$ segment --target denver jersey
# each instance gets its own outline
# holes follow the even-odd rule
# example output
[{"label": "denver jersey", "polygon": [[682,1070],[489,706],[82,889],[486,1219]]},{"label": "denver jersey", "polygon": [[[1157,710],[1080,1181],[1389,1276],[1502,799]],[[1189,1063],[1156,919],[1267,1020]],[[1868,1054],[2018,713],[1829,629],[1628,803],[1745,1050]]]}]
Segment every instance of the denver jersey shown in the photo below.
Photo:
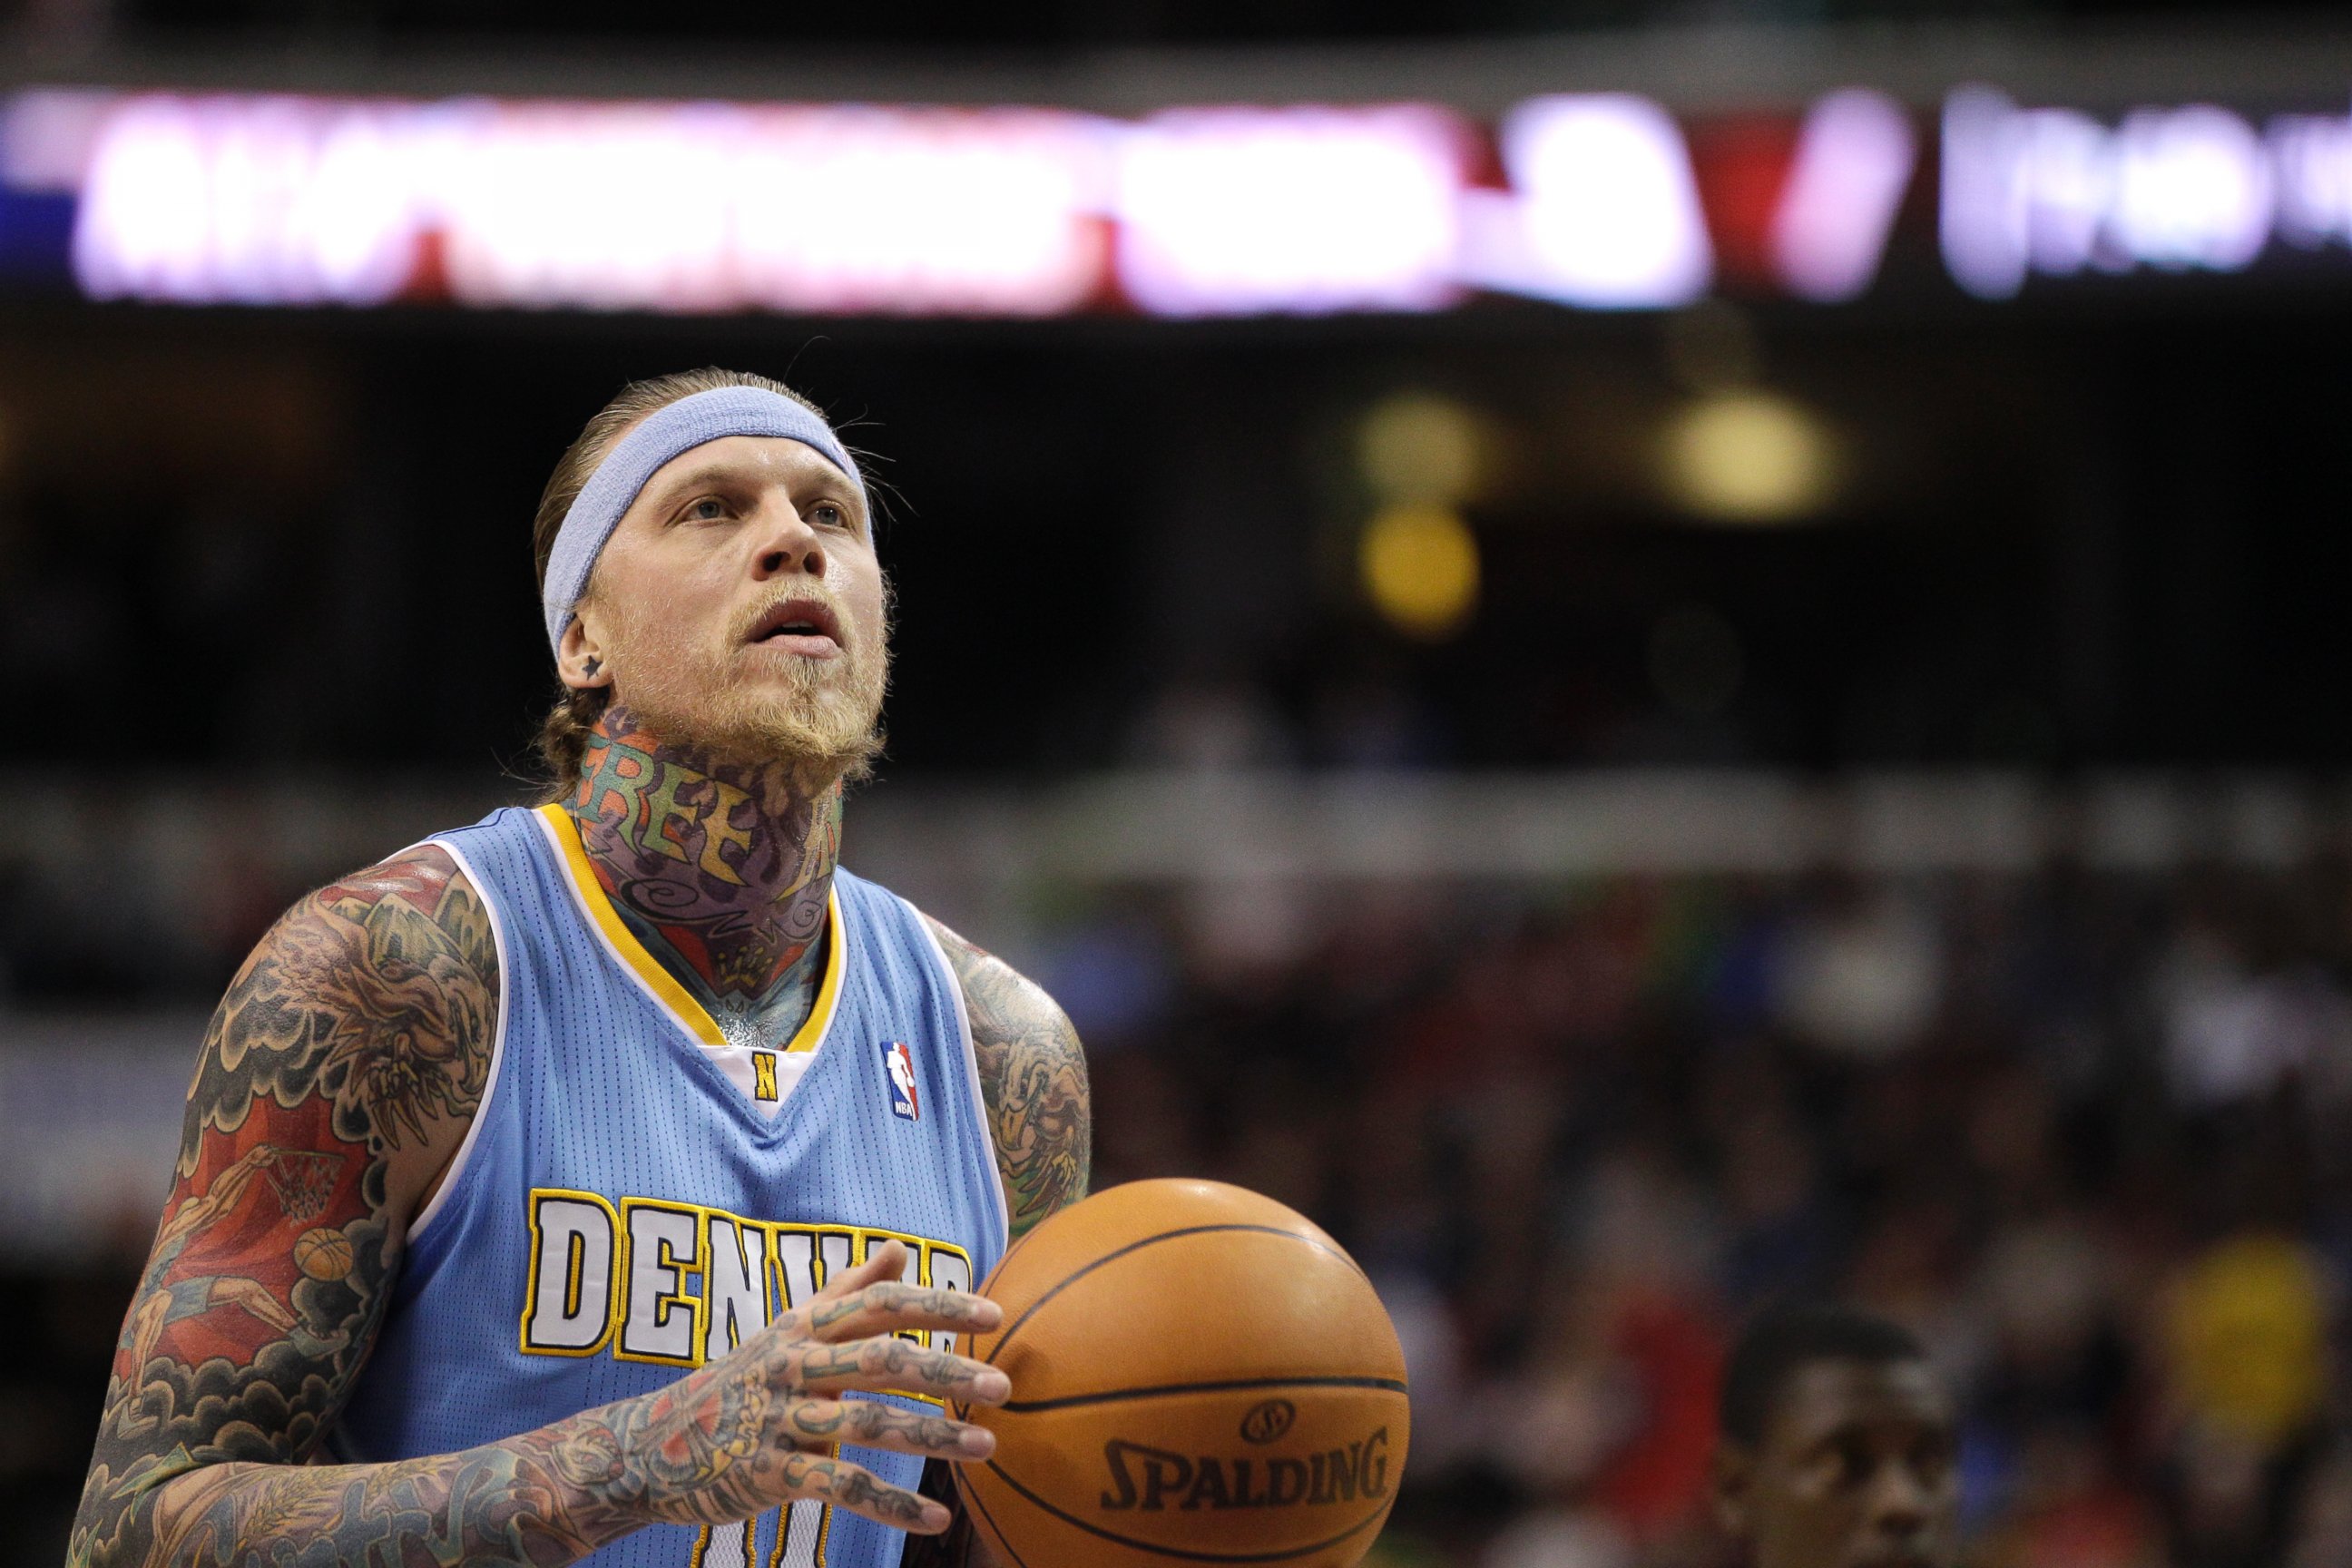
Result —
[{"label": "denver jersey", "polygon": [[[436,837],[483,897],[496,929],[502,1004],[486,1095],[439,1190],[418,1215],[381,1338],[331,1441],[339,1458],[374,1462],[464,1449],[661,1386],[727,1351],[887,1237],[908,1243],[912,1281],[971,1289],[1005,1248],[1007,1217],[959,984],[921,916],[894,894],[841,870],[834,878],[824,973],[812,1017],[782,1054],[804,1058],[798,1077],[769,1062],[740,1083],[720,1062],[725,1042],[709,1016],[637,942],[594,879],[571,817],[551,806],[499,810],[477,826]],[[601,1568],[890,1568],[899,1561],[903,1533],[814,1503],[800,1503],[739,1526],[652,1526],[583,1560]],[[909,1489],[919,1480],[921,1458],[851,1447],[845,1457]]]}]

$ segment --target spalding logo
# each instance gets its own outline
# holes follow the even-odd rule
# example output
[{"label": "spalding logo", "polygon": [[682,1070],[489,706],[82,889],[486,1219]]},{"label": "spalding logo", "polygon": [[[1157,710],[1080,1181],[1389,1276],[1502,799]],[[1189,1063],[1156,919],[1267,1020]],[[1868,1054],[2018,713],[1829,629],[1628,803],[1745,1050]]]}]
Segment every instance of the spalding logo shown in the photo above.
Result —
[{"label": "spalding logo", "polygon": [[1286,1433],[1294,1422],[1297,1413],[1295,1404],[1286,1399],[1274,1397],[1253,1407],[1244,1415],[1239,1433],[1246,1442],[1262,1445],[1275,1441]]},{"label": "spalding logo", "polygon": [[1318,1505],[1383,1498],[1387,1490],[1390,1436],[1384,1425],[1359,1442],[1306,1456],[1222,1458],[1213,1456],[1188,1456],[1120,1439],[1107,1441],[1103,1449],[1111,1486],[1098,1500],[1105,1511],[1165,1511]]}]

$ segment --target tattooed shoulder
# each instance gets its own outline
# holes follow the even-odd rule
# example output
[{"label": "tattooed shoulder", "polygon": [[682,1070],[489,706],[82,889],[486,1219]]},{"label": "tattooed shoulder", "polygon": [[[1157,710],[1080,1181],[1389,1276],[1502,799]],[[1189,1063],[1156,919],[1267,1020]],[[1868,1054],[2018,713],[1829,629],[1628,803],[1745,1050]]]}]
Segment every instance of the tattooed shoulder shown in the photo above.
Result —
[{"label": "tattooed shoulder", "polygon": [[384,1169],[389,1199],[430,1180],[446,1151],[460,1139],[486,1086],[499,1005],[499,957],[488,914],[481,897],[445,850],[425,844],[326,886],[299,902],[273,928],[232,983],[213,1021],[191,1103],[180,1163],[184,1176],[192,1169],[207,1130],[228,1130],[262,1094],[286,1104],[314,1097],[330,1107],[332,1135],[370,1148]]},{"label": "tattooed shoulder", "polygon": [[278,921],[236,975],[211,1021],[189,1094],[182,1145],[148,1267],[122,1329],[73,1547],[75,1563],[139,1563],[159,1553],[157,1500],[170,1481],[226,1460],[299,1461],[313,1452],[342,1404],[383,1318],[407,1219],[461,1138],[486,1089],[499,1001],[498,953],[486,905],[446,852],[426,845],[313,892]]},{"label": "tattooed shoulder", "polygon": [[1041,986],[927,915],[961,987],[969,1013],[981,1085],[992,1127],[1015,1239],[1052,1213],[1086,1195],[1090,1169],[1091,1113],[1087,1071],[1081,1045],[1067,1016]]}]

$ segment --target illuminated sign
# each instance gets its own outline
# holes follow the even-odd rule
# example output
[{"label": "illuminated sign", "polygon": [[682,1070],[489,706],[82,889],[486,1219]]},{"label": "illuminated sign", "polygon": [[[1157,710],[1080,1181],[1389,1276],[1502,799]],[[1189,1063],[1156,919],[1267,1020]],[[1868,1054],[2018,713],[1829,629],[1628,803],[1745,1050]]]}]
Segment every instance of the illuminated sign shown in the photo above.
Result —
[{"label": "illuminated sign", "polygon": [[1177,107],[1130,121],[1040,109],[350,98],[33,89],[0,100],[0,276],[66,284],[98,300],[352,306],[438,300],[481,308],[1024,318],[1110,310],[1177,318],[1448,310],[1499,294],[1587,309],[1669,309],[1713,292],[1835,303],[1879,291],[2009,299],[2034,280],[2244,270],[2273,255],[2352,247],[2352,117],[2305,113],[2257,118],[2215,104],[2148,105],[2100,115],[1968,87],[1950,94],[1938,121],[1864,88],[1829,92],[1802,111],[1677,118],[1642,96],[1602,92],[1535,97],[1487,126],[1430,104]]},{"label": "illuminated sign", "polygon": [[1821,302],[1844,301],[1864,293],[1877,276],[1902,200],[1913,178],[1918,147],[1907,115],[1899,105],[1874,91],[1850,89],[1831,94],[1813,106],[1802,124],[1784,193],[1774,212],[1769,242],[1775,267],[1785,286],[1799,297]]},{"label": "illuminated sign", "polygon": [[1093,210],[1105,177],[1103,141],[1085,121],[1034,112],[457,102],[394,106],[275,98],[189,98],[131,97],[103,121],[91,143],[73,242],[73,275],[91,297],[207,302],[371,302],[441,293],[472,305],[695,311],[758,308],[792,311],[1043,315],[1083,305],[1101,284],[1103,241]]},{"label": "illuminated sign", "polygon": [[1712,252],[1680,127],[1655,103],[1632,95],[1603,94],[1541,98],[1517,107],[1500,128],[1501,152],[1513,188],[1507,193],[1472,196],[1472,211],[1482,218],[1471,228],[1465,258],[1467,274],[1486,287],[1598,308],[1658,307],[1685,303],[1706,293],[1713,274]]},{"label": "illuminated sign", "polygon": [[1954,92],[1944,112],[1940,228],[1943,251],[1954,279],[1971,293],[1996,300],[2016,294],[2030,276],[2068,277],[2089,272],[2245,270],[2276,241],[2305,249],[2352,240],[2352,120],[2310,115],[2276,116],[2263,128],[2235,110],[2210,104],[2134,108],[2111,125],[2075,109],[2020,107],[1998,91],[1979,88]]},{"label": "illuminated sign", "polygon": [[1360,110],[1307,108],[1178,110],[1156,116],[1118,136],[1118,178],[1106,214],[1118,226],[1117,280],[1126,296],[1147,311],[1177,316],[1377,310],[1427,310],[1453,303],[1462,292],[1455,268],[1459,205],[1471,141],[1468,130],[1445,112],[1420,107]]}]

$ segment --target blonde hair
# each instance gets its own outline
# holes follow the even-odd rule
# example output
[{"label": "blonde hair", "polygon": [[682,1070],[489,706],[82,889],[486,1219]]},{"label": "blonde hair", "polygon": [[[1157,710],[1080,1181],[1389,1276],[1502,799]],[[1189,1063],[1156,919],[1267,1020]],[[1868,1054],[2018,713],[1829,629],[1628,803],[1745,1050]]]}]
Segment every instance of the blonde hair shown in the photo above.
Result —
[{"label": "blonde hair", "polygon": [[[613,445],[638,421],[673,402],[704,392],[736,386],[756,387],[788,397],[823,416],[811,401],[781,382],[751,373],[706,367],[631,382],[592,418],[561,456],[540,499],[534,521],[533,543],[536,580],[542,589],[555,541],[567,513]],[[594,726],[610,701],[610,687],[583,689],[564,686],[542,722],[535,744],[548,776],[543,799],[559,800],[568,796],[578,784],[583,758]]]}]

